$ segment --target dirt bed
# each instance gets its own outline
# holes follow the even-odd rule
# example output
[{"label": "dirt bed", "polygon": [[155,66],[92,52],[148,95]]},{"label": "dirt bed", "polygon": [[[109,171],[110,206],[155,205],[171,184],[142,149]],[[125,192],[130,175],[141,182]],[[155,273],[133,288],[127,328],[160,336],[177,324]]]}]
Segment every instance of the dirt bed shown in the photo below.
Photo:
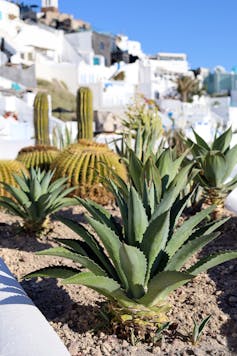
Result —
[{"label": "dirt bed", "polygon": [[[106,324],[99,311],[105,303],[105,299],[86,287],[73,285],[62,286],[58,280],[40,278],[27,281],[21,281],[22,286],[37,306],[42,312],[68,348],[72,356],[87,355],[142,355],[237,355],[237,261],[231,261],[211,270],[208,274],[203,274],[199,276],[192,282],[176,291],[170,299],[170,303],[173,307],[169,317],[172,322],[172,328],[166,332],[160,345],[137,344],[133,346],[124,341],[119,339],[106,328]],[[61,258],[42,256],[35,256],[35,252],[56,245],[53,239],[55,237],[75,237],[74,233],[68,228],[59,222],[53,221],[53,230],[45,237],[37,238],[18,231],[19,221],[11,215],[0,212],[0,255],[19,281],[23,275],[36,269],[52,265],[69,265],[69,261]],[[232,217],[222,228],[221,237],[202,251],[200,255],[207,255],[217,250],[226,249],[237,250],[237,217]],[[211,320],[205,330],[200,343],[193,347],[187,336],[192,332],[193,323],[192,318],[199,320],[210,314],[212,315]],[[75,220],[82,220],[83,208],[74,207],[63,211],[63,215],[70,216]]]}]

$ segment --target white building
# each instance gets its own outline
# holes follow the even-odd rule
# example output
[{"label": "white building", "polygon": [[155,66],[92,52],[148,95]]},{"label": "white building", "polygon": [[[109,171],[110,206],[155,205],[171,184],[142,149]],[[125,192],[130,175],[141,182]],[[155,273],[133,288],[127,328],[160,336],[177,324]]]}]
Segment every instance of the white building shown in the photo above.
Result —
[{"label": "white building", "polygon": [[20,11],[19,7],[15,4],[8,1],[2,0],[0,0],[0,22],[6,22],[15,20],[20,18]]},{"label": "white building", "polygon": [[144,58],[145,56],[145,55],[142,50],[141,45],[141,43],[137,41],[132,41],[126,36],[122,35],[118,34],[120,35],[117,35],[115,40],[116,44],[122,51],[126,51],[130,54],[134,56],[136,56],[140,58]]},{"label": "white building", "polygon": [[51,11],[53,8],[54,12],[56,10],[58,10],[58,0],[41,0],[41,7],[43,11],[47,11],[47,9]]}]

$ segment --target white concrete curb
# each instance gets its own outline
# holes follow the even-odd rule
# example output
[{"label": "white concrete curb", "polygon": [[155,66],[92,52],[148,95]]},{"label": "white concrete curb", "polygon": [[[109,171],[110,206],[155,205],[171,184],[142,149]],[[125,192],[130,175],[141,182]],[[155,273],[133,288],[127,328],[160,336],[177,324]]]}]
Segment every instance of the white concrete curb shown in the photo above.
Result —
[{"label": "white concrete curb", "polygon": [[228,209],[230,211],[235,212],[233,213],[237,214],[237,188],[235,188],[227,197],[224,204],[226,209]]},{"label": "white concrete curb", "polygon": [[68,351],[60,339],[40,311],[26,294],[20,285],[12,275],[0,257],[0,356],[70,356]]}]

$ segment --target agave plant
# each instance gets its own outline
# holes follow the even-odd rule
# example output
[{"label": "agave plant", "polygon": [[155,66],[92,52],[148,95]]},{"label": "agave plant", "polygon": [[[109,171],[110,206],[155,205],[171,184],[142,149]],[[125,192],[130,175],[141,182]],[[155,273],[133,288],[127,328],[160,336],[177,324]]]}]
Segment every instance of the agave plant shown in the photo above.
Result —
[{"label": "agave plant", "polygon": [[229,178],[237,162],[237,145],[231,148],[230,149],[230,144],[232,137],[232,129],[230,128],[218,137],[216,135],[211,145],[209,145],[193,130],[196,141],[195,143],[190,139],[186,139],[186,143],[191,149],[193,157],[196,162],[199,169],[199,173],[196,177],[199,183],[204,189],[204,194],[208,203],[215,204],[219,207],[222,207],[224,203],[224,199],[228,193],[232,191],[237,185],[237,175],[231,179]]},{"label": "agave plant", "polygon": [[4,207],[15,215],[23,219],[24,223],[24,228],[29,231],[36,232],[48,227],[49,217],[52,213],[56,212],[62,208],[73,204],[74,200],[66,197],[66,195],[73,191],[74,188],[66,189],[66,178],[62,178],[55,181],[51,182],[54,172],[47,172],[31,168],[29,176],[22,172],[22,176],[14,175],[14,179],[18,185],[18,188],[4,182],[1,182],[5,190],[9,193],[9,197],[0,196],[0,206]]},{"label": "agave plant", "polygon": [[185,268],[187,262],[192,255],[220,235],[215,230],[224,223],[227,219],[216,222],[203,223],[215,207],[210,207],[186,220],[181,226],[177,226],[178,219],[185,204],[183,199],[177,201],[178,192],[188,173],[182,171],[175,184],[168,189],[159,203],[153,203],[152,199],[148,200],[145,207],[135,187],[131,184],[125,187],[117,186],[112,182],[111,183],[121,215],[121,221],[116,220],[107,210],[94,202],[77,198],[90,214],[85,217],[93,232],[88,231],[83,225],[66,218],[59,217],[60,220],[80,236],[80,239],[56,239],[62,246],[53,248],[43,251],[37,254],[65,257],[85,267],[88,271],[81,271],[74,268],[49,267],[31,273],[25,277],[30,278],[39,276],[61,278],[63,284],[80,284],[93,289],[109,299],[109,307],[112,317],[112,324],[116,330],[124,330],[128,335],[131,331],[140,338],[145,338],[154,334],[167,320],[166,314],[170,307],[167,300],[169,294],[179,287],[190,281],[198,274],[221,263],[237,257],[237,251],[222,252],[200,259],[197,263]]}]

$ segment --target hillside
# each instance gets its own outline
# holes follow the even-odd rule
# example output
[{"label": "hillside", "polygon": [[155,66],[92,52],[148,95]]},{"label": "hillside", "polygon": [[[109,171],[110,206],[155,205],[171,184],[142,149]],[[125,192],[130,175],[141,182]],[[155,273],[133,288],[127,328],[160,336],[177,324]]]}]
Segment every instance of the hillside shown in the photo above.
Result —
[{"label": "hillside", "polygon": [[59,108],[70,111],[69,113],[58,112],[54,112],[53,115],[56,117],[65,121],[71,120],[75,120],[76,114],[75,115],[76,105],[76,98],[68,89],[65,83],[61,81],[54,80],[51,82],[42,79],[38,79],[37,82],[37,88],[46,91],[51,95],[52,99],[52,110]]}]

